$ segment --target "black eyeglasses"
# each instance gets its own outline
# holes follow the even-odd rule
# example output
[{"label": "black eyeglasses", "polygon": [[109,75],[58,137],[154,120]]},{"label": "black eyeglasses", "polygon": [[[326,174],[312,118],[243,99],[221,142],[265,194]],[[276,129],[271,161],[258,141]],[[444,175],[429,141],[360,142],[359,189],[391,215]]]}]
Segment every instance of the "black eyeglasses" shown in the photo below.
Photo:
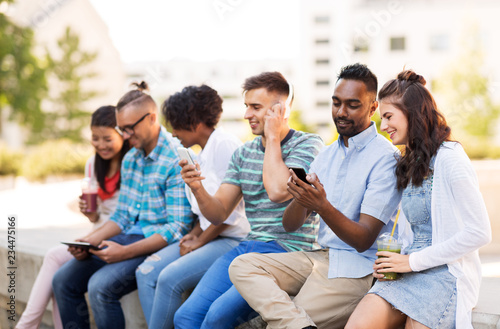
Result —
[{"label": "black eyeglasses", "polygon": [[142,121],[149,115],[152,113],[149,113],[151,112],[147,113],[143,116],[137,121],[134,124],[123,127],[115,126],[115,130],[121,135],[123,135],[123,133],[127,133],[130,137],[131,136],[135,133],[134,128],[134,127]]}]

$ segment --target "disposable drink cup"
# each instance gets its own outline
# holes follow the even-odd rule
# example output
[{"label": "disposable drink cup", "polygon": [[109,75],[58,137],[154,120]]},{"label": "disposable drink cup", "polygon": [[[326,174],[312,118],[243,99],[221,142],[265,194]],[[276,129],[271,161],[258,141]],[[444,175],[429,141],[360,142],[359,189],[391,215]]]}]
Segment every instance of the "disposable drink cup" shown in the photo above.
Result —
[{"label": "disposable drink cup", "polygon": [[[395,239],[380,239],[378,240],[377,241],[378,251],[387,251],[396,253],[400,253],[401,251],[401,244]],[[384,278],[382,279],[389,280],[393,280],[397,279],[397,273],[393,272],[390,272],[386,273],[382,273],[384,274]],[[378,256],[378,258],[385,257],[383,256]]]},{"label": "disposable drink cup", "polygon": [[97,182],[88,178],[84,178],[82,181],[82,194],[81,199],[85,200],[87,205],[86,212],[96,212],[97,210],[97,197],[98,195],[97,190],[98,190],[97,186]]}]

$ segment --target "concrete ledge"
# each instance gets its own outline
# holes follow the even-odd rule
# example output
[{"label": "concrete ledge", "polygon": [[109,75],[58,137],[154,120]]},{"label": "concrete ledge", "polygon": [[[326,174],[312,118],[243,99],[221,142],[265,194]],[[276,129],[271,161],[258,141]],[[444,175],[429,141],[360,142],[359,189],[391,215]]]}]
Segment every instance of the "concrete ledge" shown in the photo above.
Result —
[{"label": "concrete ledge", "polygon": [[[475,329],[500,329],[500,278],[492,277],[484,277],[482,283],[480,293],[479,302],[473,313],[473,325]],[[24,248],[23,251],[17,251],[17,263],[18,269],[16,273],[16,312],[19,316],[24,310],[30,291],[43,260],[43,255],[36,249],[30,252]],[[125,296],[121,300],[122,306],[126,319],[126,328],[147,328],[138,297],[137,290]],[[8,320],[6,311],[7,301],[6,283],[0,290],[0,301],[2,312],[0,312],[0,328],[14,328],[15,323]],[[237,327],[237,329],[262,329],[266,327],[266,323],[259,317],[252,320]],[[52,309],[50,303],[43,317],[41,328],[53,328],[51,313]],[[0,266],[4,271],[7,267],[7,250],[4,243],[0,248]],[[96,328],[94,324],[91,328]]]}]

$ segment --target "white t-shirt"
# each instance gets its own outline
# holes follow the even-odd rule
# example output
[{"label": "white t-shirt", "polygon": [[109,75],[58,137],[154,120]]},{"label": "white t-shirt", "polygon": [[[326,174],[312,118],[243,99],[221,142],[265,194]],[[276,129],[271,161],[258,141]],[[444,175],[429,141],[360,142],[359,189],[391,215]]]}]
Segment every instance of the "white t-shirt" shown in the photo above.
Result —
[{"label": "white t-shirt", "polygon": [[[230,160],[232,155],[237,148],[243,143],[233,135],[224,131],[222,128],[217,128],[210,136],[204,148],[199,155],[194,157],[200,165],[201,174],[205,179],[202,183],[207,192],[212,195],[216,193],[225,175]],[[244,201],[242,200],[223,224],[231,225],[219,235],[226,237],[241,238],[245,238],[250,230],[250,226],[245,214],[245,210]],[[211,224],[202,214],[200,210],[196,199],[186,184],[186,194],[191,205],[192,212],[199,216],[200,226],[202,230],[206,230]]]}]

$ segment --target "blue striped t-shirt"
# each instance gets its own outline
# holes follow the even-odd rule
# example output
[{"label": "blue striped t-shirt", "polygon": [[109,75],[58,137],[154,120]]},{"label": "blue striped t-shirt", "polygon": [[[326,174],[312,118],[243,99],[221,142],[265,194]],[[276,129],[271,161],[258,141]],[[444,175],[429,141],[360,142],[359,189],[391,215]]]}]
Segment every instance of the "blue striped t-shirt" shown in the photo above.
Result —
[{"label": "blue striped t-shirt", "polygon": [[[223,182],[235,185],[241,188],[245,204],[246,214],[252,229],[246,239],[266,242],[275,240],[284,248],[289,251],[309,250],[317,247],[317,237],[319,226],[319,217],[315,214],[311,215],[300,229],[294,232],[286,232],[282,225],[282,217],[284,211],[291,200],[280,203],[275,203],[270,200],[264,186],[262,177],[264,156],[265,150],[262,143],[262,139],[260,136],[246,143],[234,152]],[[308,173],[310,165],[324,144],[318,135],[306,133],[299,131],[291,130],[281,143],[282,159],[288,167],[303,167]]]}]

